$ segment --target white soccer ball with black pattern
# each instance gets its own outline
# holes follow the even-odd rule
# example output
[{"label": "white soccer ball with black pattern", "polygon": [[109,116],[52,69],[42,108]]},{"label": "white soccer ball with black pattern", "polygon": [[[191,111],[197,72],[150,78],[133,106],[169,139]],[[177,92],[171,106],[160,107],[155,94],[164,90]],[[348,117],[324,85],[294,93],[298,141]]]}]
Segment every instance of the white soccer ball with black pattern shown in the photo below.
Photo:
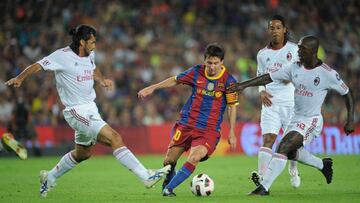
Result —
[{"label": "white soccer ball with black pattern", "polygon": [[208,175],[204,174],[199,174],[195,176],[194,176],[191,182],[190,183],[190,187],[193,194],[197,196],[208,196],[214,192],[214,182]]}]

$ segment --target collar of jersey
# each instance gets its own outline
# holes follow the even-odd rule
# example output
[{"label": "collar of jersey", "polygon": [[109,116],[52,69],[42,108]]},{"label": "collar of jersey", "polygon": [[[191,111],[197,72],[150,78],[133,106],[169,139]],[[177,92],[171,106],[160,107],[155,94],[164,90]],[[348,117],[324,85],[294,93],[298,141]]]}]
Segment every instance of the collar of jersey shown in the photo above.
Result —
[{"label": "collar of jersey", "polygon": [[208,76],[208,75],[206,71],[206,65],[205,68],[205,75],[207,79],[214,80],[219,79],[221,76],[222,78],[222,76],[226,70],[226,67],[223,65],[222,64],[220,74],[217,76],[212,76],[214,77]]}]

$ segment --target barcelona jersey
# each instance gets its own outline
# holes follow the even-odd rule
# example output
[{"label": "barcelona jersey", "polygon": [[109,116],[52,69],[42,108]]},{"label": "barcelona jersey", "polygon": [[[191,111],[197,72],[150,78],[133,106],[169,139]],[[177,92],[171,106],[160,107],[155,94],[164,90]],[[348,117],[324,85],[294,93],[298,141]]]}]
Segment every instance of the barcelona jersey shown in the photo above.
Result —
[{"label": "barcelona jersey", "polygon": [[181,73],[176,76],[176,82],[188,85],[192,87],[192,94],[183,107],[180,113],[181,116],[179,122],[184,125],[191,126],[199,129],[220,131],[220,125],[223,119],[223,115],[227,105],[238,105],[238,96],[236,92],[226,94],[226,88],[232,84],[237,82],[235,78],[226,70],[225,66],[221,66],[221,72],[219,76],[213,77],[207,76],[205,69],[205,65],[196,65],[191,68]]}]

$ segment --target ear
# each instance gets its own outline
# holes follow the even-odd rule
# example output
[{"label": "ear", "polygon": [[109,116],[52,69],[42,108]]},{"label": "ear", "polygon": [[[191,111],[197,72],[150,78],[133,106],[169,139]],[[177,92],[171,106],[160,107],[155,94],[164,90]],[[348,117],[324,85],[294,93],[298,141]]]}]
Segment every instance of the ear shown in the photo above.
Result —
[{"label": "ear", "polygon": [[83,46],[84,46],[86,42],[84,41],[86,40],[81,39],[80,41],[80,45]]}]

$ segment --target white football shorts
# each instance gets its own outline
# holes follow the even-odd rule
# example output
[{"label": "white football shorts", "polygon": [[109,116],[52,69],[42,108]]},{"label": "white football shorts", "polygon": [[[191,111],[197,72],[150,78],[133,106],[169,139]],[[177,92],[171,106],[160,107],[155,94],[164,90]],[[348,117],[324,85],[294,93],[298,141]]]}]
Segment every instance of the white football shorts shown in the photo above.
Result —
[{"label": "white football shorts", "polygon": [[262,135],[267,134],[269,133],[278,135],[280,131],[281,127],[282,128],[284,132],[289,123],[293,114],[293,107],[289,106],[281,106],[273,104],[269,107],[265,107],[264,105],[261,111],[261,120],[260,124],[261,130]]},{"label": "white football shorts", "polygon": [[98,134],[103,127],[107,124],[101,117],[98,111],[98,109],[95,103],[91,101],[91,103],[70,107],[66,107],[63,111],[64,118],[67,122],[75,131],[75,143],[78,144],[88,146],[96,144]]},{"label": "white football shorts", "polygon": [[309,117],[297,115],[294,115],[289,125],[284,134],[285,134],[291,131],[296,131],[303,135],[303,145],[305,146],[311,143],[312,140],[317,137],[321,135],[321,133],[323,125],[323,119],[321,115],[320,115]]}]

